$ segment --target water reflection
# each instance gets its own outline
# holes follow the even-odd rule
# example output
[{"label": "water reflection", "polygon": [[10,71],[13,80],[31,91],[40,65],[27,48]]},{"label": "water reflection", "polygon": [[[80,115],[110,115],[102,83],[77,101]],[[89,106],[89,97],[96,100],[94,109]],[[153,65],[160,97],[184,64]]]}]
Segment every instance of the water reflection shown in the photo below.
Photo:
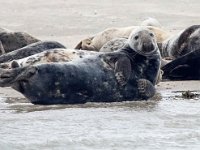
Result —
[{"label": "water reflection", "polygon": [[[69,108],[104,108],[117,109],[115,108],[122,109],[127,109],[132,110],[130,109],[138,110],[147,109],[145,110],[151,111],[156,107],[160,99],[161,101],[162,97],[161,96],[158,92],[153,98],[147,101],[128,101],[122,102],[104,103],[88,103],[84,104],[68,105],[34,105],[29,102],[26,98],[12,98],[14,97],[3,98],[3,101],[8,104],[6,108],[3,109],[5,110],[12,110],[12,113],[25,113],[37,111],[54,110],[64,109]],[[2,111],[2,108],[0,108],[1,109]]]},{"label": "water reflection", "polygon": [[0,131],[1,138],[0,139],[0,145],[1,149],[84,149],[114,149],[118,150],[125,149],[129,150],[136,149],[199,149],[200,135],[200,101],[192,99],[188,100],[181,98],[181,91],[174,92],[168,91],[162,91],[160,95],[159,92],[155,97],[148,101],[127,102],[113,103],[89,103],[78,105],[52,105],[48,106],[38,105],[33,105],[23,98],[0,98],[0,122],[1,126]]}]

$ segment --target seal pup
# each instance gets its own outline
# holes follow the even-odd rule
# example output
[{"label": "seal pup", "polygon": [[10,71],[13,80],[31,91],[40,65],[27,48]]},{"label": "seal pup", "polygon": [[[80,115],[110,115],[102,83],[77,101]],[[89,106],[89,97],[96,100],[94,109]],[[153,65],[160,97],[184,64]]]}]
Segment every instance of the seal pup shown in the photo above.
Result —
[{"label": "seal pup", "polygon": [[2,55],[0,57],[0,63],[4,63],[10,61],[23,58],[33,55],[37,53],[51,49],[58,48],[64,48],[66,47],[58,42],[54,41],[41,41],[31,44],[19,49],[13,51]]},{"label": "seal pup", "polygon": [[40,40],[36,38],[25,32],[16,32],[12,31],[2,28],[0,28],[0,54],[2,54],[7,53],[12,51],[23,47],[36,42],[40,41]]},{"label": "seal pup", "polygon": [[[132,30],[136,29],[140,26],[129,26],[131,27],[115,28],[109,28],[103,31],[96,34],[95,36],[87,38],[79,42],[75,48],[76,49],[82,49],[86,50],[99,51],[104,44],[111,40],[115,38],[128,38]],[[171,36],[171,34],[164,30],[160,28],[151,26],[145,26],[154,33],[156,37],[157,41],[157,43],[161,43],[165,40]]]},{"label": "seal pup", "polygon": [[162,66],[163,73],[164,71],[163,78],[163,79],[178,80],[200,80],[200,67],[199,69],[200,61],[200,48],[198,49],[193,51],[172,61],[163,67]]},{"label": "seal pup", "polygon": [[161,50],[161,56],[164,58],[168,58],[173,60],[190,52],[200,48],[200,25],[192,25],[179,33],[173,36],[172,36],[165,41],[163,42]]},{"label": "seal pup", "polygon": [[[34,104],[73,104],[91,102],[110,102],[129,101],[145,99],[152,97],[155,93],[155,86],[154,88],[160,65],[160,54],[153,34],[149,29],[140,28],[133,31],[130,36],[126,47],[118,51],[109,53],[100,53],[80,59],[77,59],[69,62],[63,63],[40,64],[35,66],[21,67],[13,69],[0,69],[0,86],[5,87],[10,86],[20,92]],[[149,40],[141,41],[140,36],[138,36],[144,34],[149,37]]]}]

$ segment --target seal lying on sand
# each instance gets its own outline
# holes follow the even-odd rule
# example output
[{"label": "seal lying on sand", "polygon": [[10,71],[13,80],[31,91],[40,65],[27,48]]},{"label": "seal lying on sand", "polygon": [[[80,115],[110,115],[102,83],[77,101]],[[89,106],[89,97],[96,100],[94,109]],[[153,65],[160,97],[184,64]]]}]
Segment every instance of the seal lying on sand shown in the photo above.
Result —
[{"label": "seal lying on sand", "polygon": [[[79,42],[79,44],[74,48],[77,49],[82,49],[95,51],[99,51],[102,47],[105,44],[109,41],[115,38],[128,38],[130,34],[132,31],[133,30],[139,27],[140,26],[129,26],[131,27],[115,28],[109,28],[103,31],[96,34],[95,36],[91,37],[90,37]],[[157,41],[159,44],[161,43],[169,37],[172,35],[161,28],[161,23],[160,25],[159,21],[154,18],[148,18],[141,23],[141,26],[145,26],[146,27],[150,30],[153,31],[156,36],[157,40]]]},{"label": "seal lying on sand", "polygon": [[[71,104],[91,102],[111,102],[131,100],[147,99],[151,97],[155,94],[155,89],[154,87],[160,65],[160,56],[156,42],[154,37],[152,37],[148,29],[137,29],[129,36],[129,42],[126,47],[116,52],[107,53],[101,54],[101,53],[65,63],[58,63],[44,64],[26,67],[21,67],[13,69],[1,69],[0,74],[0,86],[4,87],[7,86],[11,86],[15,89],[20,92],[34,104]],[[149,40],[142,43],[138,42],[141,40],[137,33],[144,34],[149,37]]]},{"label": "seal lying on sand", "polygon": [[[82,49],[86,50],[99,51],[104,44],[111,40],[115,38],[128,38],[130,34],[134,29],[138,28],[138,26],[130,26],[132,27],[116,28],[109,28],[101,32],[96,34],[95,36],[91,37],[88,38],[81,41],[80,42],[75,48],[76,49]],[[158,43],[162,43],[165,40],[170,37],[170,34],[162,29],[157,27],[149,26],[147,26],[148,29],[152,31],[155,35]]]},{"label": "seal lying on sand", "polygon": [[141,26],[152,26],[162,28],[162,27],[160,23],[157,19],[149,17],[150,18],[148,18],[141,23]]},{"label": "seal lying on sand", "polygon": [[2,63],[18,59],[24,58],[32,55],[38,53],[42,52],[46,50],[57,48],[64,48],[66,47],[61,44],[57,42],[53,41],[40,41],[26,46],[24,47],[11,52],[4,54],[0,56],[0,63]]},{"label": "seal lying on sand", "polygon": [[0,28],[0,54],[2,54],[10,52],[17,49],[21,48],[25,46],[39,41],[38,39],[24,32],[14,32],[6,29]]},{"label": "seal lying on sand", "polygon": [[[113,52],[123,48],[125,45],[126,47],[126,45],[128,41],[128,39],[124,38],[116,38],[112,40],[107,42],[108,43],[104,44],[100,50],[100,52]],[[156,84],[157,84],[162,80],[162,76],[163,72],[160,68],[159,71],[157,80]],[[167,63],[165,59],[164,61],[161,57],[161,67],[167,64],[168,62]],[[144,36],[140,37],[144,39],[142,40],[145,40],[145,38],[150,38],[145,36]]]},{"label": "seal lying on sand", "polygon": [[162,68],[163,72],[164,70],[163,79],[178,80],[200,80],[200,66],[199,68],[200,62],[200,49],[193,51],[185,55],[174,60],[163,67]]},{"label": "seal lying on sand", "polygon": [[43,64],[45,63],[62,62],[68,62],[73,60],[82,58],[86,57],[90,55],[95,55],[100,52],[89,51],[81,50],[68,49],[56,48],[54,49],[52,49],[44,51],[43,52],[32,55],[31,56],[16,60],[10,61],[11,62],[2,63],[0,64],[0,68],[9,69],[13,68],[22,67],[33,65]]},{"label": "seal lying on sand", "polygon": [[182,31],[178,34],[171,37],[165,41],[163,42],[161,51],[161,55],[164,59],[164,57],[168,57],[172,59],[172,60],[184,55],[190,52],[200,48],[200,25],[193,25],[189,27]]}]

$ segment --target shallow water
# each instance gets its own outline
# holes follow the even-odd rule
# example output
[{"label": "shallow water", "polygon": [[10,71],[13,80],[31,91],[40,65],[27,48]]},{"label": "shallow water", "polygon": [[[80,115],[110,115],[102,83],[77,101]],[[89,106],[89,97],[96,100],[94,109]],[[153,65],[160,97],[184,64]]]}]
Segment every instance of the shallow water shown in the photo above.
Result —
[{"label": "shallow water", "polygon": [[0,98],[0,147],[2,150],[13,149],[63,149],[92,150],[97,149],[108,150],[115,149],[113,150],[152,149],[152,150],[159,149],[200,149],[200,102],[199,98],[193,99],[181,99],[181,92],[171,92],[169,91],[161,94],[149,101],[137,102],[109,103],[90,103],[82,105],[55,105],[49,106],[33,105],[26,101],[26,99]]}]

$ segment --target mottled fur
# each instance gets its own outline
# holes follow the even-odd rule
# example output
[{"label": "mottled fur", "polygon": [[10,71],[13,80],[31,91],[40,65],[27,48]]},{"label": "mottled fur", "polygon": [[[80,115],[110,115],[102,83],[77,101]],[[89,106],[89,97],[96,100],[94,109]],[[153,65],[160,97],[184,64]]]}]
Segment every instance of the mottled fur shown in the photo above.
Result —
[{"label": "mottled fur", "polygon": [[22,67],[34,65],[49,63],[58,62],[68,62],[73,60],[82,58],[86,57],[90,55],[94,55],[98,53],[99,52],[86,51],[82,50],[66,49],[56,48],[58,49],[53,49],[39,53],[32,55],[28,57],[16,60],[11,61],[6,63],[2,63],[0,64],[0,68],[9,69],[18,67]]},{"label": "mottled fur", "polygon": [[[147,29],[139,29],[130,35],[129,42],[127,45],[118,51],[107,53],[97,53],[83,58],[75,59],[69,62],[61,63],[40,64],[35,66],[21,67],[13,69],[1,69],[0,74],[0,86],[11,86],[15,89],[20,92],[34,104],[73,104],[91,102],[111,102],[131,100],[136,100],[147,99],[151,97],[155,94],[155,87],[154,87],[160,66],[160,56],[157,45],[149,30]],[[135,37],[138,32],[140,32],[149,35],[150,39],[133,47],[132,43],[137,43]]]},{"label": "mottled fur", "polygon": [[15,32],[4,29],[0,29],[0,54],[2,54],[7,53],[12,51],[23,47],[28,45],[39,41],[38,39],[32,36],[27,33],[23,32]]},{"label": "mottled fur", "polygon": [[34,43],[26,46],[22,48],[16,50],[2,55],[0,57],[0,63],[4,63],[10,61],[19,59],[27,57],[44,51],[47,50],[57,48],[64,48],[66,47],[61,44],[57,42],[53,41],[40,41],[35,43]]}]

